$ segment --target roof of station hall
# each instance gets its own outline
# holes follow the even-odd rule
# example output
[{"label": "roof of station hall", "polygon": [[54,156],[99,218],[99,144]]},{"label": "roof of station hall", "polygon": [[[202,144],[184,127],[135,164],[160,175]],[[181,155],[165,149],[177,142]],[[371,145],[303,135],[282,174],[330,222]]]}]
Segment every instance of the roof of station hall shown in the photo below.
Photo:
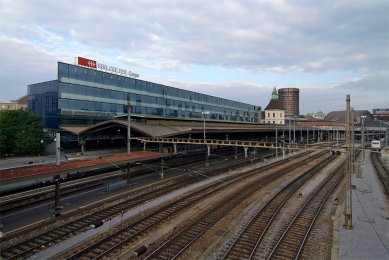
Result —
[{"label": "roof of station hall", "polygon": [[[203,121],[194,122],[176,121],[162,121],[144,122],[131,121],[130,124],[131,130],[138,132],[147,137],[172,137],[192,133],[202,133],[204,128]],[[206,129],[208,133],[212,133],[245,132],[265,132],[274,127],[269,125],[249,124],[235,124],[219,122],[210,122],[206,121]],[[127,120],[108,120],[88,127],[72,126],[61,126],[60,130],[77,135],[84,136],[115,127],[127,128]]]}]

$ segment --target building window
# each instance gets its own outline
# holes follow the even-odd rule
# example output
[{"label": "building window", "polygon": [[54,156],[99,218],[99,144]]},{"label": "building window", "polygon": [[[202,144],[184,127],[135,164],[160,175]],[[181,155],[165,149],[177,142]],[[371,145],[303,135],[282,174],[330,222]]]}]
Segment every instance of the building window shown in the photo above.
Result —
[{"label": "building window", "polygon": [[270,113],[268,111],[268,118],[270,118]]},{"label": "building window", "polygon": [[280,113],[280,118],[282,118],[282,113]]},{"label": "building window", "polygon": [[273,118],[275,118],[275,113],[273,113]]}]

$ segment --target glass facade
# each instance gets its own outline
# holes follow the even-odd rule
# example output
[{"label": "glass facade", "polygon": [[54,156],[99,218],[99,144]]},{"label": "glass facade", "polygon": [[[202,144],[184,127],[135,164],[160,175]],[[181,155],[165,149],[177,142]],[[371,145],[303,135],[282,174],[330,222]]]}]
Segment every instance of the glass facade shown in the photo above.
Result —
[{"label": "glass facade", "polygon": [[[204,111],[210,112],[206,119],[240,122],[259,122],[260,107],[243,103],[185,90],[145,81],[69,64],[58,62],[58,81],[52,81],[55,90],[46,93],[56,98],[56,111],[59,117],[59,125],[88,125],[113,118],[117,116],[123,116],[127,114],[127,105],[129,100],[131,105],[131,114],[142,116],[149,116],[170,117],[192,119],[201,119]],[[38,90],[43,83],[29,85],[29,96],[37,92],[46,92],[43,90]],[[46,112],[41,110],[31,108],[40,114]]]},{"label": "glass facade", "polygon": [[28,86],[28,106],[30,110],[40,115],[42,120],[43,125],[48,128],[58,128],[58,82],[55,80],[31,85]]}]

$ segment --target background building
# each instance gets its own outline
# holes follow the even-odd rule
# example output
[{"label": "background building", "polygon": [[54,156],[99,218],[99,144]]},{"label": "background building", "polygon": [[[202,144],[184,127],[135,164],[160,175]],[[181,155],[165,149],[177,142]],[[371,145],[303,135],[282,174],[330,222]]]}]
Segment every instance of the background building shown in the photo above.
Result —
[{"label": "background building", "polygon": [[389,108],[376,108],[378,109],[373,109],[373,117],[375,120],[388,121],[389,121]]},{"label": "background building", "polygon": [[265,109],[262,118],[263,118],[262,122],[266,124],[285,124],[285,112],[283,108],[282,107],[281,103],[278,98],[278,94],[276,89],[274,86],[272,94],[272,97],[269,103]]},{"label": "background building", "polygon": [[[368,122],[373,120],[373,116],[372,115],[368,110],[353,110],[351,112],[353,119],[354,123],[359,125],[362,123],[362,119],[361,116],[365,116],[365,122]],[[332,111],[326,115],[324,119],[326,121],[342,122],[346,122],[346,111]]]},{"label": "background building", "polygon": [[11,100],[10,102],[0,103],[0,111],[3,110],[14,110],[23,109],[27,108],[28,103],[28,99],[27,95],[24,96],[16,100]]},{"label": "background building", "polygon": [[207,120],[249,123],[259,123],[261,107],[172,87],[94,69],[58,62],[58,80],[28,85],[28,105],[31,110],[41,115],[44,125],[48,128],[58,128],[59,125],[64,126],[79,125],[86,126],[127,115],[129,101],[131,105],[131,115],[138,118],[153,117],[185,119],[202,121],[205,115]]},{"label": "background building", "polygon": [[285,116],[297,116],[300,114],[299,111],[299,89],[297,88],[282,88],[278,90],[278,95],[282,106],[285,111]]}]

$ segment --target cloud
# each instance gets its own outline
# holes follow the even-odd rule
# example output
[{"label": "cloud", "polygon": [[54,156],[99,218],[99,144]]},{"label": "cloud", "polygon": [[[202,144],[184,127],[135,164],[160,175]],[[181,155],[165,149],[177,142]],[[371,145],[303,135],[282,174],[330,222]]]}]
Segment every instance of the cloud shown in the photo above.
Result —
[{"label": "cloud", "polygon": [[[0,54],[3,64],[8,64],[1,67],[1,99],[15,99],[24,91],[27,84],[56,78],[56,60],[72,62],[74,56],[84,56],[112,64],[120,63],[145,72],[146,76],[155,75],[156,82],[163,81],[179,86],[262,106],[266,106],[272,86],[279,83],[261,80],[268,75],[278,74],[283,80],[288,73],[297,76],[290,78],[290,82],[282,81],[282,87],[302,87],[302,110],[312,111],[320,104],[326,111],[331,105],[340,106],[334,100],[348,91],[357,97],[364,95],[383,107],[386,99],[380,94],[389,84],[387,75],[389,55],[388,1],[340,0],[319,1],[305,0],[291,2],[284,0],[264,1],[212,1],[136,0],[117,3],[101,0],[70,1],[24,0],[0,0],[0,39],[2,47]],[[192,69],[199,66],[209,66],[244,72],[253,77],[228,80],[222,74],[217,82],[206,81],[204,74],[193,74],[190,79],[176,76],[182,74],[189,75]],[[337,71],[338,78],[330,78],[323,76],[332,71]],[[367,102],[357,98],[363,106],[372,107]],[[311,86],[307,79],[317,78]],[[170,75],[158,79],[163,73]],[[23,78],[18,72],[23,68]],[[13,90],[4,92],[5,87]],[[340,97],[341,106],[344,98]]]},{"label": "cloud", "polygon": [[27,94],[27,85],[38,82],[55,79],[56,75],[55,70],[53,72],[52,68],[56,66],[56,57],[52,56],[47,52],[28,42],[16,39],[0,36],[0,44],[3,48],[0,52],[0,60],[2,60],[2,65],[0,71],[0,76],[1,80],[0,87],[0,100],[5,102],[11,99],[15,99]]},{"label": "cloud", "polygon": [[[243,2],[235,1],[211,2],[203,0],[199,1],[139,1],[115,4],[105,1],[83,1],[73,6],[69,3],[54,1],[2,1],[4,6],[9,6],[2,12],[3,20],[2,28],[18,29],[29,23],[36,24],[56,33],[70,37],[84,45],[99,46],[103,48],[115,48],[121,51],[123,57],[155,61],[165,60],[175,64],[216,64],[244,68],[250,70],[268,71],[278,67],[283,70],[325,70],[329,68],[363,69],[381,67],[388,57],[387,51],[388,35],[387,25],[389,21],[386,14],[389,4],[384,1],[373,1],[367,5],[365,1],[303,1],[292,4],[286,1],[273,1]],[[29,28],[24,28],[21,33],[34,36],[34,32],[29,32]]]},{"label": "cloud", "polygon": [[206,94],[219,97],[242,102],[247,103],[258,106],[262,106],[266,103],[267,104],[271,96],[271,91],[273,86],[251,82],[240,81],[224,82],[192,82],[176,80],[173,79],[165,82],[166,85],[173,86],[184,89],[192,91]]}]

